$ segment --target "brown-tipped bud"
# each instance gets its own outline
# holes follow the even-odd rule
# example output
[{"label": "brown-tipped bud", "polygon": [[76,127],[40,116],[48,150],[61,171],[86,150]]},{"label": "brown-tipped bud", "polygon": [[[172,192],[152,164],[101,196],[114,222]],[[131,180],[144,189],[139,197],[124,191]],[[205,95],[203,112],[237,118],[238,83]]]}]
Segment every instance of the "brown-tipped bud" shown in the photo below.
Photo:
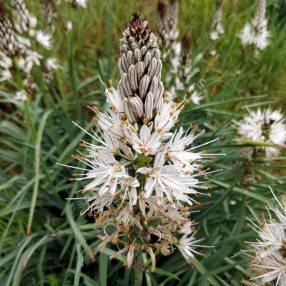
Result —
[{"label": "brown-tipped bud", "polygon": [[[147,21],[140,18],[138,14],[134,14],[133,19],[130,21],[129,26],[122,34],[122,38],[120,42],[120,51],[121,53],[118,62],[121,75],[121,78],[118,85],[118,89],[121,96],[129,99],[125,103],[124,110],[129,121],[134,122],[139,119],[143,118],[145,106],[150,106],[150,100],[147,105],[145,103],[147,94],[151,91],[153,99],[152,105],[154,110],[148,112],[147,118],[152,121],[151,115],[155,116],[159,105],[155,103],[163,101],[163,92],[162,91],[163,85],[160,81],[161,77],[162,65],[160,51],[158,47],[157,38],[150,29]],[[138,97],[139,94],[140,104],[138,99],[134,100],[133,97]],[[162,99],[159,99],[160,95]]]},{"label": "brown-tipped bud", "polygon": [[222,5],[223,0],[216,0],[215,5],[216,3],[216,9],[220,9],[220,8]]}]

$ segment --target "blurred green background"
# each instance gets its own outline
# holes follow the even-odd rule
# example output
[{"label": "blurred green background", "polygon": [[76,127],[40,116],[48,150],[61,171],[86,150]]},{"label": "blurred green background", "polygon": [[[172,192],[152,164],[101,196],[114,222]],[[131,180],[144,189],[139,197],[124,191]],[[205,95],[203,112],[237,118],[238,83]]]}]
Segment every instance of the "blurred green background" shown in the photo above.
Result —
[{"label": "blurred green background", "polygon": [[[74,125],[73,121],[88,129],[93,126],[93,113],[86,107],[94,105],[105,111],[108,107],[105,102],[104,89],[98,76],[105,82],[111,81],[115,86],[119,79],[117,64],[120,35],[132,17],[132,13],[137,12],[148,19],[153,30],[157,31],[157,0],[124,1],[114,0],[89,0],[86,8],[74,8],[64,1],[58,8],[53,39],[52,55],[57,58],[62,68],[56,72],[54,80],[49,84],[44,83],[40,68],[33,70],[38,85],[36,91],[24,102],[15,101],[14,91],[22,88],[22,78],[8,84],[0,82],[0,268],[0,285],[46,285],[55,286],[84,285],[88,286],[133,285],[134,269],[125,269],[120,256],[110,261],[108,257],[114,250],[106,249],[104,253],[99,253],[93,218],[79,215],[85,206],[82,201],[71,201],[66,199],[79,195],[80,185],[70,180],[72,171],[56,164],[79,164],[72,157],[85,134]],[[188,265],[178,252],[170,257],[158,257],[156,272],[144,272],[142,285],[155,285],[198,286],[240,285],[251,276],[247,269],[247,258],[237,253],[246,248],[245,241],[255,239],[255,232],[247,226],[247,217],[251,215],[250,210],[260,212],[271,197],[269,185],[280,195],[285,189],[285,151],[277,160],[256,159],[250,163],[241,156],[240,147],[235,140],[236,134],[233,119],[240,120],[245,113],[246,105],[250,108],[271,106],[285,112],[286,88],[286,25],[286,2],[282,0],[267,0],[267,14],[271,36],[269,46],[256,58],[252,49],[242,48],[238,34],[245,23],[251,19],[255,11],[255,0],[225,0],[223,4],[223,23],[226,33],[215,43],[208,39],[215,8],[214,1],[208,0],[179,1],[179,22],[180,38],[187,34],[192,39],[193,55],[193,66],[199,71],[194,78],[205,98],[202,104],[195,106],[190,104],[185,107],[179,125],[185,126],[192,125],[208,131],[199,139],[203,142],[219,137],[216,143],[206,147],[206,152],[224,153],[208,163],[209,168],[222,171],[207,178],[210,196],[200,196],[201,209],[193,215],[199,223],[198,237],[203,237],[206,244],[213,247],[200,250],[203,255],[197,257],[192,266]],[[31,12],[37,16],[43,28],[52,31],[52,27],[47,28],[43,14],[42,2],[29,0],[27,4]],[[66,21],[72,21],[73,29],[67,32]],[[210,56],[208,52],[215,48],[217,56]],[[255,179],[250,182],[245,179],[250,174]],[[167,64],[162,71],[167,74],[169,68]]]}]

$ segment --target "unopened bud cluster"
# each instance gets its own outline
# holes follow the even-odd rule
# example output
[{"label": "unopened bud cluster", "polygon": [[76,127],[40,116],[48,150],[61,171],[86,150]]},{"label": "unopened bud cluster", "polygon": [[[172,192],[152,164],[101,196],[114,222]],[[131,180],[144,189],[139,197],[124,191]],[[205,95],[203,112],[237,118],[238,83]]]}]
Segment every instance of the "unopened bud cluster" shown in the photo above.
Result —
[{"label": "unopened bud cluster", "polygon": [[162,63],[160,57],[160,51],[157,43],[157,39],[148,27],[148,22],[137,19],[133,21],[128,29],[123,32],[123,36],[121,40],[121,54],[119,60],[119,64],[121,75],[121,80],[119,81],[118,88],[120,94],[124,99],[124,111],[128,118],[129,122],[133,123],[134,121],[148,122],[153,119],[154,115],[162,108],[164,87],[161,81],[161,77]]}]

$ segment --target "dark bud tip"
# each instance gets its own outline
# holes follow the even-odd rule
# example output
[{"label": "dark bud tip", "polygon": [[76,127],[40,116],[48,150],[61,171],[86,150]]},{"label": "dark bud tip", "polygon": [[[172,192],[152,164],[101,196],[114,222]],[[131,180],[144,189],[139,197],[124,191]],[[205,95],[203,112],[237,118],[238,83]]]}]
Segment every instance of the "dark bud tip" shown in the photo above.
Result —
[{"label": "dark bud tip", "polygon": [[166,5],[163,1],[159,0],[157,6],[157,10],[161,18],[164,18],[166,14]]},{"label": "dark bud tip", "polygon": [[223,0],[216,0],[216,9],[219,9],[221,7]]},{"label": "dark bud tip", "polygon": [[5,17],[6,13],[6,10],[4,4],[2,0],[0,0],[0,16],[1,18]]},{"label": "dark bud tip", "polygon": [[185,51],[187,51],[191,50],[192,46],[192,44],[191,37],[186,35],[184,35],[184,37],[182,39],[182,46]]},{"label": "dark bud tip", "polygon": [[137,38],[141,36],[141,35],[143,36],[149,33],[148,21],[142,21],[140,17],[139,13],[134,13],[133,15],[133,19],[131,20],[129,24],[129,28],[131,35]]}]

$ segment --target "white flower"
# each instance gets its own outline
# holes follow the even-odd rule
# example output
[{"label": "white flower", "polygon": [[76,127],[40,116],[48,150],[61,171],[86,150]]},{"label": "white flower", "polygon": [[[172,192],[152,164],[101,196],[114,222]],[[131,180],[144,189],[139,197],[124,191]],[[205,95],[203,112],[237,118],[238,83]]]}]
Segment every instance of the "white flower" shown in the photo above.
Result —
[{"label": "white flower", "polygon": [[209,51],[209,54],[212,56],[216,56],[217,55],[217,51],[214,49],[213,49]]},{"label": "white flower", "polygon": [[276,146],[270,147],[264,147],[266,157],[270,158],[275,157],[279,155],[280,147],[283,147],[286,141],[286,127],[283,116],[279,111],[273,111],[269,108],[265,110],[258,109],[257,111],[249,111],[249,115],[245,117],[243,121],[236,123],[238,126],[238,132],[241,136],[241,140],[248,140],[269,143]]},{"label": "white flower", "polygon": [[98,162],[93,160],[87,159],[83,159],[90,168],[87,173],[83,174],[81,178],[77,178],[77,180],[92,179],[90,183],[85,186],[84,191],[97,190],[97,191],[99,195],[103,195],[104,193],[108,192],[113,195],[116,191],[117,187],[119,184],[121,179],[125,179],[129,177],[124,166],[123,166],[117,162],[113,164],[110,164],[102,161]]},{"label": "white flower", "polygon": [[17,43],[20,50],[24,52],[30,48],[31,47],[31,43],[30,39],[29,39],[25,37],[23,37],[19,35],[17,35]]},{"label": "white flower", "polygon": [[216,10],[212,25],[212,28],[210,34],[210,39],[213,41],[217,41],[222,34],[224,33],[224,29],[222,23],[222,7],[220,3],[219,7],[216,7]]},{"label": "white flower", "polygon": [[48,49],[52,48],[51,47],[51,37],[53,37],[49,34],[45,33],[42,31],[37,31],[36,34],[36,41],[45,48]]},{"label": "white flower", "polygon": [[186,149],[198,136],[194,135],[194,133],[186,133],[184,134],[183,128],[180,128],[179,131],[174,133],[172,137],[166,145],[167,154],[169,158],[173,163],[175,166],[179,168],[179,170],[188,172],[192,172],[196,170],[197,169],[197,165],[196,161],[202,158],[202,154],[198,153],[191,152],[191,149]]},{"label": "white flower", "polygon": [[73,0],[75,4],[81,6],[81,7],[86,8],[87,4],[87,0]]},{"label": "white flower", "polygon": [[[155,155],[158,151],[161,144],[160,140],[161,136],[159,133],[155,132],[154,131],[151,135],[151,131],[152,127],[147,127],[149,126],[144,125],[140,128],[139,137],[135,128],[129,124],[130,125],[125,125],[125,134],[129,134],[133,149],[140,154],[149,155]],[[126,131],[127,127],[129,131]]]},{"label": "white flower", "polygon": [[239,36],[243,45],[253,45],[257,48],[261,50],[266,48],[268,45],[269,32],[267,27],[266,8],[265,9],[266,4],[265,0],[259,0],[255,16],[251,23],[246,23],[242,31]]},{"label": "white flower", "polygon": [[252,24],[246,23],[240,35],[240,39],[241,39],[243,45],[248,45],[253,43],[253,33],[251,25]]},{"label": "white flower", "polygon": [[47,69],[51,71],[59,69],[60,66],[59,65],[57,61],[57,59],[53,58],[48,58],[46,62],[46,65]]},{"label": "white flower", "polygon": [[179,91],[180,90],[184,90],[184,85],[180,78],[177,76],[176,75],[175,82],[175,88],[174,93],[176,89],[177,90]]},{"label": "white flower", "polygon": [[18,60],[18,64],[19,68],[25,72],[25,73],[29,74],[31,71],[34,65],[35,65],[39,66],[41,62],[40,61],[42,58],[42,56],[36,52],[29,50],[27,50],[26,53],[26,57],[24,58],[19,58]]},{"label": "white flower", "polygon": [[170,60],[171,60],[171,64],[173,69],[172,72],[176,74],[180,66],[181,60],[180,61],[181,54],[181,50],[182,50],[180,42],[174,42],[173,47],[172,45],[173,54]]},{"label": "white flower", "polygon": [[17,91],[15,95],[15,99],[20,101],[24,101],[27,100],[28,96],[27,98],[27,92],[24,90],[20,90],[22,91]]},{"label": "white flower", "polygon": [[178,246],[179,251],[181,252],[186,261],[191,262],[191,259],[194,258],[194,254],[200,254],[194,249],[199,246],[201,246],[197,243],[202,240],[195,240],[195,236],[191,228],[191,224],[187,224],[185,228],[187,228],[182,230],[185,231],[184,235],[180,238]]},{"label": "white flower", "polygon": [[162,108],[158,113],[155,118],[155,130],[159,133],[163,133],[163,134],[167,132],[173,127],[177,120],[180,112],[181,110],[179,105],[172,102],[168,102],[163,104]]},{"label": "white flower", "polygon": [[98,125],[102,130],[119,139],[122,139],[124,136],[123,128],[123,124],[121,120],[120,121],[120,116],[116,113],[111,111],[109,114],[104,114],[100,112],[97,113]]},{"label": "white flower", "polygon": [[117,90],[112,87],[113,88],[107,89],[106,88],[106,92],[107,100],[118,113],[124,113],[124,109],[123,98],[121,94]]},{"label": "white flower", "polygon": [[12,66],[12,61],[10,57],[9,57],[4,53],[0,51],[0,66],[3,70],[7,70],[11,68]]},{"label": "white flower", "polygon": [[36,17],[30,15],[29,20],[29,24],[31,28],[35,28],[37,24],[37,20]]},{"label": "white flower", "polygon": [[191,94],[190,98],[192,102],[196,105],[199,105],[200,103],[204,98],[196,89],[194,84],[191,84],[188,89],[188,93]]},{"label": "white flower", "polygon": [[12,78],[12,76],[11,72],[7,69],[7,70],[5,69],[1,71],[0,78],[0,82],[3,81],[4,81],[8,80]]},{"label": "white flower", "polygon": [[[269,206],[268,210],[269,216],[269,221],[263,219],[263,226],[261,227],[253,222],[252,226],[258,234],[258,241],[250,243],[249,251],[251,260],[250,268],[254,273],[254,279],[259,280],[263,283],[268,283],[272,282],[276,285],[281,286],[285,286],[286,280],[286,232],[285,207],[280,203],[276,197],[275,198],[278,203],[278,207]],[[260,218],[256,218],[260,226],[261,224]],[[271,215],[274,214],[274,217]]]},{"label": "white flower", "polygon": [[144,167],[137,170],[138,173],[145,174],[147,178],[144,188],[145,192],[144,197],[147,198],[151,196],[155,191],[155,195],[159,201],[163,201],[162,200],[165,195],[169,201],[175,200],[184,202],[192,206],[192,199],[187,195],[192,194],[197,194],[197,192],[192,188],[198,185],[199,181],[193,177],[189,175],[187,176],[179,172],[174,165],[164,165],[165,161],[165,152],[161,152],[156,155],[154,162],[153,168]]},{"label": "white flower", "polygon": [[71,31],[73,29],[73,25],[72,21],[67,21],[66,23],[66,27],[67,31]]}]

